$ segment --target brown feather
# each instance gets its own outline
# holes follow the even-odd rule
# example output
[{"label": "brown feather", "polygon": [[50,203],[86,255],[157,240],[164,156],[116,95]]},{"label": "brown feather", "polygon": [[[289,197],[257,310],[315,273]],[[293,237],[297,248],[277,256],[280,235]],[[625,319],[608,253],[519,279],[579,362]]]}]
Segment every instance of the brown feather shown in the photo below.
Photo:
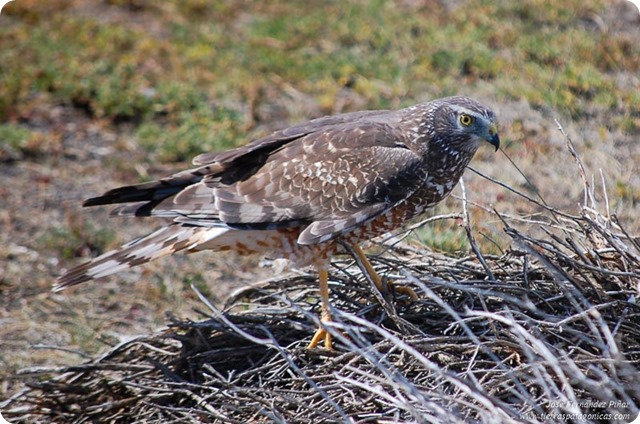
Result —
[{"label": "brown feather", "polygon": [[[499,145],[492,111],[475,101],[464,97],[451,97],[421,104],[397,111],[362,111],[319,118],[279,131],[240,147],[217,153],[204,153],[193,160],[195,167],[153,182],[116,188],[85,202],[85,206],[121,204],[114,212],[119,215],[153,216],[173,219],[173,223],[159,231],[73,269],[59,279],[59,288],[109,274],[179,250],[236,250],[242,253],[275,251],[276,256],[289,258],[299,265],[325,260],[335,250],[340,237],[355,243],[390,230],[440,201],[451,192],[482,140]],[[460,128],[457,117],[460,110],[473,115],[482,126],[471,128]]]}]

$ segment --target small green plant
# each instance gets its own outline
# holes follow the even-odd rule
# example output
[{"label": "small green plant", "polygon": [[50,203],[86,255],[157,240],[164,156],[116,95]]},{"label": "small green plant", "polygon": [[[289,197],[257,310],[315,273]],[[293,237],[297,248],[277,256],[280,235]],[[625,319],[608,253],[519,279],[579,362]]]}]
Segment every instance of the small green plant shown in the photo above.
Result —
[{"label": "small green plant", "polygon": [[434,250],[456,255],[463,253],[468,251],[470,246],[464,230],[458,226],[454,225],[453,226],[449,220],[448,224],[444,223],[433,223],[422,227],[413,232],[415,239],[429,248]]},{"label": "small green plant", "polygon": [[97,228],[88,221],[80,220],[69,220],[65,225],[57,226],[51,228],[39,238],[38,243],[45,248],[52,251],[59,252],[56,256],[69,260],[79,257],[85,257],[96,256],[104,252],[108,247],[112,245],[115,239],[115,231],[108,229],[101,229]]},{"label": "small green plant", "polygon": [[240,116],[236,112],[222,108],[214,108],[202,102],[194,106],[194,110],[184,110],[170,123],[161,123],[151,120],[144,123],[136,130],[136,135],[142,147],[146,149],[154,159],[165,162],[188,161],[201,152],[220,150],[231,147],[237,143],[242,134]]},{"label": "small green plant", "polygon": [[23,155],[28,148],[30,139],[32,134],[30,131],[20,126],[12,124],[0,124],[0,160],[16,158]]},{"label": "small green plant", "polygon": [[191,286],[193,285],[198,291],[206,297],[209,298],[212,296],[211,289],[210,285],[206,281],[204,276],[200,273],[188,273],[190,274],[185,274],[182,280],[183,285],[185,292],[192,292]]}]

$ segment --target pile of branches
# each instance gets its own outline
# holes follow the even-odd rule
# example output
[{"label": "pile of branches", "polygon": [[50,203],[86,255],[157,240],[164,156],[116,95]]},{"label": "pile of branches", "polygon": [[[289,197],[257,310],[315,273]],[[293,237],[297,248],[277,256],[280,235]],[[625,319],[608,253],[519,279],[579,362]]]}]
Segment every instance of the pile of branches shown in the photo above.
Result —
[{"label": "pile of branches", "polygon": [[[501,221],[511,247],[500,255],[483,255],[477,247],[465,211],[462,216],[472,249],[470,256],[454,258],[397,242],[384,244],[384,253],[371,258],[375,268],[393,287],[388,293],[379,293],[350,258],[335,262],[330,279],[333,321],[326,326],[334,338],[334,351],[305,348],[318,323],[319,299],[315,277],[302,274],[267,281],[236,293],[221,312],[203,298],[203,321],[174,321],[164,333],[128,341],[93,361],[81,365],[47,370],[47,376],[30,382],[28,388],[0,405],[0,410],[10,422],[137,422],[160,423],[183,422],[354,422],[504,423],[515,422],[631,422],[640,413],[640,308],[636,301],[640,283],[640,244],[610,214],[597,212],[594,192],[585,177],[585,205],[577,216],[562,213],[532,198],[544,212],[534,220],[493,214]],[[418,296],[417,301],[399,293],[398,286],[410,286]]]}]

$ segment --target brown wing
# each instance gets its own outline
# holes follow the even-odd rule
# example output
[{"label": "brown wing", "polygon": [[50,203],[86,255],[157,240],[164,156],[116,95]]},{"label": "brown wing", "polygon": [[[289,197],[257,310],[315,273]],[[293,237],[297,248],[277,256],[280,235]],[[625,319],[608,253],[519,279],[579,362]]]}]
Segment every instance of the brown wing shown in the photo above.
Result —
[{"label": "brown wing", "polygon": [[[356,123],[328,131],[311,134],[273,153],[264,165],[248,178],[230,185],[223,184],[215,177],[206,178],[203,185],[213,190],[214,206],[220,220],[235,228],[252,228],[307,224],[298,241],[302,244],[311,244],[328,240],[357,226],[379,215],[407,197],[421,182],[414,177],[421,164],[421,158],[405,146],[403,133],[386,124],[378,123]],[[195,193],[197,198],[202,198],[203,186],[195,186],[176,196],[176,203],[192,203],[191,193]]]},{"label": "brown wing", "polygon": [[141,202],[139,204],[117,209],[113,212],[124,215],[149,216],[152,209],[161,201],[174,195],[189,186],[200,182],[204,176],[212,175],[219,176],[228,183],[245,178],[264,165],[269,155],[286,144],[291,143],[309,134],[328,131],[347,122],[352,122],[371,117],[386,116],[395,112],[381,111],[365,111],[348,113],[322,117],[288,128],[275,132],[268,136],[239,147],[222,152],[204,153],[194,158],[193,163],[197,168],[186,170],[152,182],[116,188],[108,191],[102,195],[85,201],[82,206],[92,206],[112,204]]},{"label": "brown wing", "polygon": [[286,130],[269,144],[264,139],[246,146],[244,155],[238,149],[207,157],[214,161],[205,165],[205,156],[199,157],[200,168],[183,172],[158,182],[116,189],[99,198],[88,200],[88,205],[145,200],[118,210],[120,214],[146,215],[172,217],[178,222],[204,226],[226,225],[237,229],[269,229],[294,226],[306,226],[298,241],[303,244],[312,244],[328,240],[357,226],[379,215],[410,195],[421,182],[415,177],[421,168],[421,158],[406,147],[405,134],[396,126],[385,123],[380,114],[369,113],[354,122],[322,124],[316,132],[297,130],[292,134],[304,134],[298,138],[285,140]]},{"label": "brown wing", "polygon": [[236,148],[221,152],[204,153],[193,158],[193,164],[197,166],[209,165],[213,163],[222,164],[227,164],[230,166],[238,165],[247,159],[251,159],[254,154],[268,154],[283,145],[312,133],[317,133],[329,130],[346,123],[359,121],[381,116],[383,117],[395,113],[384,110],[376,110],[372,111],[363,111],[340,114],[322,117],[281,130],[277,131],[270,135]]}]

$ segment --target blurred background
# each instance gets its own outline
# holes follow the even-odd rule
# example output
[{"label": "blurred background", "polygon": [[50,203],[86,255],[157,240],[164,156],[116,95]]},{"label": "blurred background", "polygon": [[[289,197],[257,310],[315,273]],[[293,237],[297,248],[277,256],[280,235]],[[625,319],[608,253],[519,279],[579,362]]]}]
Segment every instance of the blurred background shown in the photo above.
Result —
[{"label": "blurred background", "polygon": [[[365,109],[397,108],[447,95],[466,94],[489,104],[500,117],[503,149],[526,175],[526,180],[504,154],[481,149],[472,167],[570,214],[583,199],[583,186],[556,119],[572,139],[603,202],[634,234],[640,230],[637,218],[640,195],[640,13],[630,2],[619,0],[554,0],[490,1],[479,0],[313,1],[186,0],[182,1],[108,0],[14,0],[0,13],[0,349],[0,399],[21,387],[15,371],[27,367],[78,363],[129,337],[162,329],[170,315],[196,319],[199,302],[190,287],[193,283],[219,305],[232,290],[274,275],[270,268],[256,267],[261,259],[209,254],[174,257],[54,295],[48,290],[62,270],[154,229],[154,222],[109,219],[108,209],[82,209],[82,200],[119,185],[146,181],[185,167],[197,153],[232,147],[293,123],[328,114]],[[485,252],[499,254],[509,247],[500,235],[501,224],[485,216],[482,208],[495,208],[502,213],[535,217],[537,210],[504,188],[467,171],[465,179],[473,226]],[[411,241],[455,256],[469,251],[463,228],[447,219],[416,232]],[[431,214],[461,211],[460,189]]]}]

